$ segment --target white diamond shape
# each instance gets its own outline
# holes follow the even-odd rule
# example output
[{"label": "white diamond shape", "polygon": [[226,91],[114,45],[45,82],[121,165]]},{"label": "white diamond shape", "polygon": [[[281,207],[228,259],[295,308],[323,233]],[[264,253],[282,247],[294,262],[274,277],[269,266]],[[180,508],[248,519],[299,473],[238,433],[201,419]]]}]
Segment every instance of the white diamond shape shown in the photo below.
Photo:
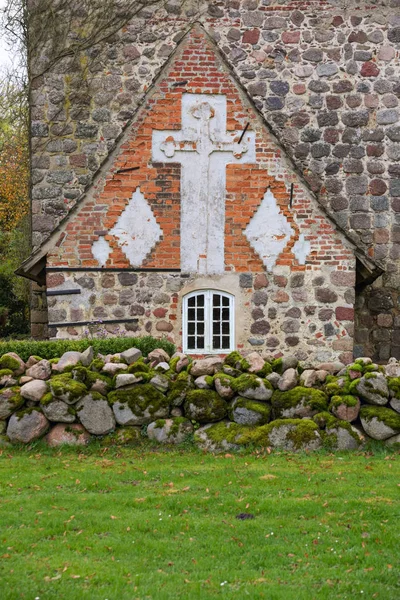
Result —
[{"label": "white diamond shape", "polygon": [[147,255],[159,240],[162,234],[162,230],[156,220],[148,203],[138,187],[134,193],[128,205],[119,218],[115,226],[111,229],[109,233],[117,238],[120,247],[130,263],[134,267],[140,267]]},{"label": "white diamond shape", "polygon": [[304,234],[300,234],[298,241],[294,244],[293,249],[293,253],[297,260],[300,265],[305,265],[307,256],[309,254],[311,249],[311,245],[309,241],[305,239]]},{"label": "white diamond shape", "polygon": [[104,237],[100,237],[97,241],[93,243],[92,248],[92,252],[93,256],[98,262],[102,267],[105,266],[111,252],[111,249],[108,243]]},{"label": "white diamond shape", "polygon": [[285,216],[280,213],[277,202],[270,189],[268,189],[255,215],[251,220],[244,233],[253,248],[261,258],[268,271],[271,271],[277,259],[294,233]]}]

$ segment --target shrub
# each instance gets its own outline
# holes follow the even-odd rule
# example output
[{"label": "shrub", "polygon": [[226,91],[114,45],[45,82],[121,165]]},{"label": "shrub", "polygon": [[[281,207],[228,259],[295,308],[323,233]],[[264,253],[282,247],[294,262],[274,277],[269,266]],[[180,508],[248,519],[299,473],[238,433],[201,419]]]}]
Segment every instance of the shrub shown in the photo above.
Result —
[{"label": "shrub", "polygon": [[107,354],[112,354],[122,352],[133,347],[138,348],[145,357],[153,350],[157,348],[163,348],[170,356],[175,352],[175,348],[173,344],[165,339],[156,339],[150,336],[140,338],[128,337],[118,338],[70,340],[38,341],[30,340],[18,341],[0,342],[0,356],[9,352],[14,352],[19,355],[22,360],[26,361],[32,354],[48,360],[60,357],[64,353],[68,351],[77,351],[82,352],[91,345],[96,353]]}]

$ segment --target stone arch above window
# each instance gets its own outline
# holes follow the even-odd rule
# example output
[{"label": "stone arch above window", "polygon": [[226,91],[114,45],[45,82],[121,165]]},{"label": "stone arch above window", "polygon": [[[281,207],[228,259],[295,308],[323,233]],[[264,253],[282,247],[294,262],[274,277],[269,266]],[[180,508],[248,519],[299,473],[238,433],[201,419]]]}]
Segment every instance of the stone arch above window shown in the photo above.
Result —
[{"label": "stone arch above window", "polygon": [[234,295],[218,290],[208,289],[195,291],[186,295],[183,299],[183,351],[190,353],[227,353],[233,350],[235,346],[234,333]]}]

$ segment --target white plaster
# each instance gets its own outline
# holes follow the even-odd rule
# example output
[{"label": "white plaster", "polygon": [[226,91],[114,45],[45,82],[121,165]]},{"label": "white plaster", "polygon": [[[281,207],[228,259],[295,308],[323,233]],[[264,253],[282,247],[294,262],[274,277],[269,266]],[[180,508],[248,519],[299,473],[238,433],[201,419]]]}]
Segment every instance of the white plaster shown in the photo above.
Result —
[{"label": "white plaster", "polygon": [[241,143],[237,143],[242,132],[226,132],[227,109],[226,104],[226,96],[206,94],[182,94],[182,131],[153,131],[152,160],[159,162],[177,162],[182,164],[181,185],[181,268],[183,272],[205,274],[216,274],[224,272],[224,240],[226,184],[226,164],[256,163],[255,132],[246,132]]},{"label": "white plaster", "polygon": [[97,260],[101,267],[105,266],[111,252],[111,249],[108,243],[102,235],[97,241],[93,243],[92,247],[92,251],[93,257]]},{"label": "white plaster", "polygon": [[300,234],[299,238],[296,242],[293,247],[293,253],[297,260],[300,265],[305,265],[307,257],[311,250],[311,245],[309,241],[305,239],[304,234]]},{"label": "white plaster", "polygon": [[147,255],[159,240],[162,234],[162,230],[156,220],[148,203],[138,187],[134,193],[127,207],[121,214],[116,224],[108,233],[118,239],[118,244],[127,258],[132,267],[140,267]]},{"label": "white plaster", "polygon": [[278,257],[285,247],[294,232],[284,215],[280,211],[276,200],[270,189],[268,189],[256,213],[251,220],[245,231],[245,235],[253,248],[261,258],[268,271],[271,271],[276,262]]}]

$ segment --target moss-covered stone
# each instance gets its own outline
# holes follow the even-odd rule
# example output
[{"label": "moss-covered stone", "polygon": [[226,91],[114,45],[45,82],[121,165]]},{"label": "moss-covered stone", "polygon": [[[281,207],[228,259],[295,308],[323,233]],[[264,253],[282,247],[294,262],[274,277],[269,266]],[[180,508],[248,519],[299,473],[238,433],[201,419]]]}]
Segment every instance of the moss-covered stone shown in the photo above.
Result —
[{"label": "moss-covered stone", "polygon": [[341,396],[332,396],[331,400],[330,401],[330,407],[336,408],[339,406],[344,405],[348,407],[354,407],[358,405],[359,401],[357,397],[352,395],[345,395]]},{"label": "moss-covered stone", "polygon": [[13,371],[10,369],[6,368],[2,368],[1,370],[0,368],[0,378],[4,377],[5,376],[9,376],[13,375]]},{"label": "moss-covered stone", "polygon": [[118,389],[108,394],[108,399],[113,408],[117,422],[122,425],[145,425],[158,419],[167,417],[169,410],[169,403],[167,397],[150,384],[138,384],[130,389]]},{"label": "moss-covered stone", "polygon": [[186,396],[189,391],[194,389],[194,385],[192,376],[190,375],[188,371],[181,371],[178,375],[175,381],[171,381],[170,389],[167,397],[169,403],[173,406],[177,407],[182,405],[185,400]]},{"label": "moss-covered stone", "polygon": [[147,434],[150,439],[160,443],[175,444],[179,444],[185,441],[193,432],[193,425],[187,418],[183,417],[175,417],[177,418],[160,419],[150,424],[147,429]]},{"label": "moss-covered stone", "polygon": [[139,445],[143,440],[141,433],[141,429],[138,427],[123,427],[118,429],[113,433],[106,436],[101,440],[101,446],[122,446]]},{"label": "moss-covered stone", "polygon": [[23,406],[24,402],[24,398],[20,394],[20,387],[14,385],[14,387],[3,389],[0,394],[0,420],[7,419],[13,413]]},{"label": "moss-covered stone", "polygon": [[350,390],[352,385],[357,381],[359,381],[359,378],[353,381],[347,376],[338,376],[328,375],[325,381],[324,389],[325,393],[329,396],[343,395],[347,395],[352,394]]},{"label": "moss-covered stone", "polygon": [[251,426],[260,425],[264,425],[270,421],[271,413],[271,406],[267,403],[244,398],[239,396],[233,400],[228,409],[229,418],[233,421],[241,425]]},{"label": "moss-covered stone", "polygon": [[225,357],[224,362],[224,364],[229,366],[233,368],[239,369],[242,371],[246,371],[249,367],[250,365],[246,359],[242,357],[240,353],[236,351],[233,351]]},{"label": "moss-covered stone", "polygon": [[328,399],[325,393],[321,390],[299,386],[283,392],[276,390],[273,394],[272,399],[273,413],[275,418],[299,418],[310,417],[319,412],[326,410],[328,405]]},{"label": "moss-covered stone", "polygon": [[357,430],[353,428],[351,424],[347,421],[336,418],[330,413],[325,411],[314,416],[313,420],[317,424],[319,428],[325,430],[323,437],[324,445],[327,449],[346,450],[356,449],[363,442]]},{"label": "moss-covered stone", "polygon": [[151,369],[150,365],[146,363],[145,363],[143,358],[141,358],[134,363],[129,366],[127,370],[127,373],[131,373],[137,375],[137,373],[150,373]]},{"label": "moss-covered stone", "polygon": [[268,362],[266,360],[262,369],[256,373],[259,377],[264,378],[271,374],[273,371],[272,365]]},{"label": "moss-covered stone", "polygon": [[51,392],[47,392],[40,400],[40,404],[44,406],[48,405],[56,400]]},{"label": "moss-covered stone", "polygon": [[390,395],[396,399],[400,399],[400,377],[388,377],[387,380],[388,387],[390,391]]},{"label": "moss-covered stone", "polygon": [[187,393],[184,408],[185,415],[190,419],[200,423],[208,423],[221,420],[227,415],[227,403],[213,390],[204,390],[192,390]]},{"label": "moss-covered stone", "polygon": [[360,417],[366,421],[370,421],[375,418],[394,430],[400,431],[400,415],[394,411],[388,408],[379,406],[369,406],[363,405],[360,410]]},{"label": "moss-covered stone", "polygon": [[238,450],[241,445],[246,445],[241,442],[242,437],[253,429],[233,422],[221,421],[217,423],[206,425],[195,431],[194,437],[195,443],[203,449],[214,452],[217,452],[231,450]]},{"label": "moss-covered stone", "polygon": [[273,371],[278,373],[278,374],[282,375],[283,369],[283,362],[282,358],[274,359],[271,366]]},{"label": "moss-covered stone", "polygon": [[95,358],[91,363],[89,367],[90,370],[94,372],[101,372],[105,364],[106,363],[102,360],[98,358]]},{"label": "moss-covered stone", "polygon": [[13,373],[19,370],[20,368],[20,364],[18,360],[17,360],[13,357],[7,354],[6,354],[0,357],[0,370],[5,369],[9,370]]},{"label": "moss-covered stone", "polygon": [[279,448],[288,450],[315,449],[321,447],[322,442],[318,427],[311,419],[278,419],[260,427],[253,428],[242,434],[239,439],[240,444],[251,444],[260,445],[267,447]]},{"label": "moss-covered stone", "polygon": [[83,396],[87,393],[87,388],[84,384],[74,380],[71,373],[65,373],[52,377],[49,382],[51,391],[54,396],[70,404],[74,404]]}]

